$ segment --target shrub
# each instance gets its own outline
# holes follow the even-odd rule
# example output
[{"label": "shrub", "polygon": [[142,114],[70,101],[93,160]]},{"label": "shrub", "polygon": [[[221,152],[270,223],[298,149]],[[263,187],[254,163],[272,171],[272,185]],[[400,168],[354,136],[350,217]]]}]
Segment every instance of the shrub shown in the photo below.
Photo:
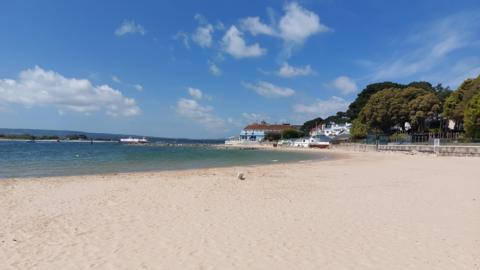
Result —
[{"label": "shrub", "polygon": [[473,139],[476,138],[480,138],[480,93],[478,93],[470,100],[465,110],[464,119],[464,125],[465,133],[466,137]]}]

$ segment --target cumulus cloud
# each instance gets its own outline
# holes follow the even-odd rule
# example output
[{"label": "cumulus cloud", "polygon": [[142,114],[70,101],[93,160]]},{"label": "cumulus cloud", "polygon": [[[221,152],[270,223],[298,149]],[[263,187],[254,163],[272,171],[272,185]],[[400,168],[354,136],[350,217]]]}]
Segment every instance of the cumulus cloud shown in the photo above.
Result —
[{"label": "cumulus cloud", "polygon": [[212,40],[212,36],[214,29],[212,25],[211,24],[207,24],[207,25],[197,27],[196,31],[195,32],[192,36],[192,40],[200,46],[206,48],[211,47],[213,41]]},{"label": "cumulus cloud", "polygon": [[[174,37],[176,40],[180,40],[186,48],[191,48],[189,43],[190,39],[199,46],[203,48],[210,48],[213,44],[213,34],[216,28],[211,24],[208,21],[203,15],[199,14],[195,14],[194,18],[199,24],[195,31],[191,35],[181,31],[177,33]],[[216,27],[220,27],[217,23]]]},{"label": "cumulus cloud", "polygon": [[67,78],[53,71],[48,71],[36,66],[35,68],[21,71],[17,80],[9,79],[0,79],[0,103],[9,104],[19,104],[27,107],[44,106],[56,107],[60,111],[70,111],[88,114],[99,111],[105,111],[106,114],[113,116],[134,116],[141,112],[134,99],[126,97],[119,91],[107,85],[96,86],[86,79]]},{"label": "cumulus cloud", "polygon": [[122,22],[122,23],[114,32],[116,36],[122,36],[128,34],[138,34],[142,35],[142,36],[146,34],[146,32],[143,26],[139,24],[136,24],[133,20],[127,21],[129,20],[126,20]]},{"label": "cumulus cloud", "polygon": [[222,22],[218,21],[215,25],[215,29],[218,30],[224,30],[225,28],[225,26]]},{"label": "cumulus cloud", "polygon": [[214,114],[214,108],[210,106],[204,106],[200,104],[197,100],[191,99],[182,98],[177,101],[176,108],[177,113],[183,117],[187,118],[199,124],[208,129],[213,129],[223,131],[225,131],[226,127],[226,121],[220,117]]},{"label": "cumulus cloud", "polygon": [[259,44],[257,43],[248,46],[243,38],[243,33],[238,30],[236,26],[231,26],[225,34],[222,39],[222,44],[225,52],[229,53],[231,55],[236,58],[258,57],[263,55],[266,51],[265,49],[261,48]]},{"label": "cumulus cloud", "polygon": [[248,17],[240,20],[240,25],[241,29],[243,29],[249,32],[254,36],[258,34],[272,35],[276,35],[275,31],[272,27],[265,24],[261,22],[259,17]]},{"label": "cumulus cloud", "polygon": [[220,76],[222,73],[221,69],[214,63],[209,61],[207,62],[209,69],[210,73],[216,76]]},{"label": "cumulus cloud", "polygon": [[288,63],[284,62],[277,73],[278,76],[289,78],[299,76],[305,76],[312,75],[314,72],[310,65],[307,65],[303,67],[298,67],[290,66]]},{"label": "cumulus cloud", "polygon": [[289,55],[291,50],[302,45],[310,37],[318,33],[331,31],[331,29],[320,22],[319,16],[313,12],[304,8],[295,2],[284,5],[284,14],[277,23],[272,23],[270,26],[262,22],[259,17],[248,17],[240,20],[240,28],[249,32],[253,35],[257,35],[262,34],[277,37],[283,40],[286,54]]},{"label": "cumulus cloud", "polygon": [[143,86],[139,84],[136,84],[132,86],[138,91],[141,92],[145,89],[144,88]]},{"label": "cumulus cloud", "polygon": [[176,40],[178,40],[183,43],[184,46],[188,49],[190,49],[190,43],[189,39],[190,39],[188,34],[184,32],[180,31],[178,32],[177,32],[173,38]]},{"label": "cumulus cloud", "polygon": [[188,94],[193,98],[199,100],[205,99],[206,100],[212,100],[212,97],[203,93],[200,89],[192,87],[188,87]]},{"label": "cumulus cloud", "polygon": [[296,104],[293,108],[295,112],[302,114],[308,115],[313,117],[317,117],[319,116],[324,118],[334,114],[339,111],[343,111],[349,106],[349,102],[339,97],[333,96],[326,100],[317,99],[314,103],[308,104]]},{"label": "cumulus cloud", "polygon": [[350,78],[346,76],[341,76],[337,78],[331,83],[332,87],[339,91],[344,95],[356,92],[358,88],[355,82]]},{"label": "cumulus cloud", "polygon": [[188,90],[189,95],[195,99],[199,99],[198,100],[202,99],[203,96],[203,92],[199,89],[191,87],[189,87]]},{"label": "cumulus cloud", "polygon": [[280,20],[278,24],[280,35],[284,40],[288,42],[292,42],[296,44],[301,44],[309,37],[317,33],[330,31],[330,28],[320,23],[320,19],[318,15],[313,12],[308,10],[294,2],[284,6],[285,14]]},{"label": "cumulus cloud", "polygon": [[255,91],[256,93],[260,95],[268,98],[287,97],[295,95],[296,92],[293,89],[284,87],[280,87],[268,82],[263,81],[259,81],[259,82],[255,84],[243,83],[243,86],[248,89]]}]

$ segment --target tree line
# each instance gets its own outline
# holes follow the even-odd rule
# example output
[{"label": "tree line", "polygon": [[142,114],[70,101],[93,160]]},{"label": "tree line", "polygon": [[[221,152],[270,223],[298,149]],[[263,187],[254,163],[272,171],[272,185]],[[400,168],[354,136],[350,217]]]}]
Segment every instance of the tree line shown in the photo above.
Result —
[{"label": "tree line", "polygon": [[401,84],[390,82],[375,83],[366,86],[349,106],[347,111],[338,113],[325,119],[317,118],[305,122],[300,129],[304,134],[308,134],[311,129],[319,125],[332,122],[339,123],[352,122],[351,134],[353,138],[364,138],[369,134],[382,134],[391,135],[397,133],[418,133],[446,131],[448,125],[456,131],[465,132],[465,138],[480,138],[480,77],[465,80],[458,89],[454,91],[440,84],[433,86],[427,82],[414,82],[407,84]]},{"label": "tree line", "polygon": [[36,136],[29,134],[0,134],[0,139],[5,139],[26,140],[76,140],[90,140],[90,138],[83,134],[76,134],[68,135],[64,137],[60,137],[56,135],[46,135]]}]

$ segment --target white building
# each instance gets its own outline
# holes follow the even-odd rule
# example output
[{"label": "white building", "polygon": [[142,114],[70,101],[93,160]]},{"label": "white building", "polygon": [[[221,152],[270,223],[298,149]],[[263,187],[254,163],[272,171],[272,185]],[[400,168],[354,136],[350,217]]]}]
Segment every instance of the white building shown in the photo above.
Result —
[{"label": "white building", "polygon": [[336,137],[336,136],[345,134],[350,135],[351,123],[340,124],[332,123],[328,125],[323,124],[320,126],[311,130],[310,134],[311,136],[324,135],[330,137]]}]

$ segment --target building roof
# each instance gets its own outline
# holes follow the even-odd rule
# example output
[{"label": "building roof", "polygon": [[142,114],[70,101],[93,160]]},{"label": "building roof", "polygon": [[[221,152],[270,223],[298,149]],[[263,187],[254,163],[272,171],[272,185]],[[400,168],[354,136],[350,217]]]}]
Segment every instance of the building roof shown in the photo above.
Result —
[{"label": "building roof", "polygon": [[259,123],[256,123],[248,125],[243,129],[246,130],[255,130],[274,131],[282,131],[286,129],[297,128],[297,126],[295,126],[288,124],[273,124]]}]

